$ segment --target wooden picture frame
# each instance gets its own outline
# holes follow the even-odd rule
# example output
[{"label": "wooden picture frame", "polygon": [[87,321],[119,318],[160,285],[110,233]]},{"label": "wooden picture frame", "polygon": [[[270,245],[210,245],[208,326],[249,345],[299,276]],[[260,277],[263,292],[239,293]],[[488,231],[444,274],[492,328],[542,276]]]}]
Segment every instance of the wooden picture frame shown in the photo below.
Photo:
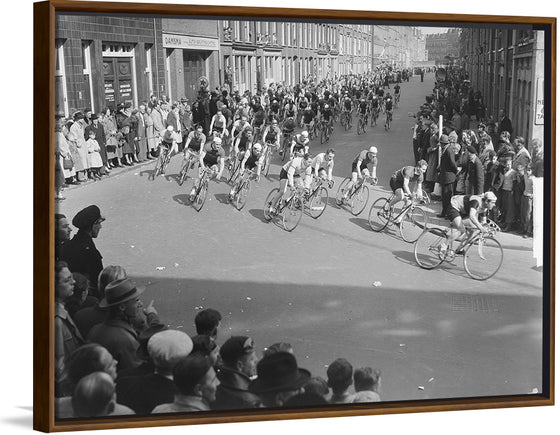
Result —
[{"label": "wooden picture frame", "polygon": [[211,412],[207,414],[139,417],[85,420],[58,420],[54,418],[54,382],[51,375],[54,364],[53,338],[54,320],[54,188],[54,49],[55,13],[68,12],[79,14],[134,14],[215,17],[279,18],[353,21],[370,20],[401,24],[411,23],[473,25],[521,25],[545,31],[545,79],[550,85],[551,92],[544,105],[548,112],[544,137],[551,144],[556,143],[556,18],[470,15],[404,13],[360,11],[206,6],[58,1],[34,3],[34,186],[34,425],[34,429],[47,432],[58,431],[126,428],[312,418],[499,408],[510,407],[549,406],[554,404],[554,373],[555,277],[554,266],[555,204],[554,199],[555,173],[555,148],[547,149],[547,200],[545,226],[551,235],[551,240],[542,240],[546,258],[543,274],[543,353],[542,392],[526,395],[388,402],[375,405],[359,404],[293,409],[264,409],[257,412],[243,411]]}]

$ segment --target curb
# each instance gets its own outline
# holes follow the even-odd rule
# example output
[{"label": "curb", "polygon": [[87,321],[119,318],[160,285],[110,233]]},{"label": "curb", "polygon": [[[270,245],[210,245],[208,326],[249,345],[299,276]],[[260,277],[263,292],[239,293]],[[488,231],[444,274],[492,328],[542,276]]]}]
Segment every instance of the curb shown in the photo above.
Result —
[{"label": "curb", "polygon": [[121,168],[113,168],[110,174],[104,176],[99,180],[93,180],[89,179],[79,185],[69,185],[62,190],[65,191],[71,191],[79,188],[83,186],[92,184],[102,182],[107,179],[115,177],[122,174],[136,170],[139,168],[152,164],[155,164],[156,160],[148,160],[144,162],[134,164],[133,166],[124,166]]}]

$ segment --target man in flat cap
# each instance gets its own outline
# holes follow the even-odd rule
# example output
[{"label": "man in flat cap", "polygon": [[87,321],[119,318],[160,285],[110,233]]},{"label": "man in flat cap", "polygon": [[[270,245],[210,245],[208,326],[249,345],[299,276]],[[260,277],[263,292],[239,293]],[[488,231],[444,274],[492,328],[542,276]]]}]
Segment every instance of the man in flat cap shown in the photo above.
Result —
[{"label": "man in flat cap", "polygon": [[89,280],[92,286],[92,292],[93,296],[97,296],[97,285],[99,273],[103,270],[102,256],[95,246],[93,239],[98,237],[101,227],[101,223],[105,220],[101,215],[100,209],[95,205],[90,205],[77,213],[73,218],[72,223],[78,230],[72,239],[66,242],[60,254],[60,258],[68,263],[70,270],[74,273],[78,272],[86,276]]}]

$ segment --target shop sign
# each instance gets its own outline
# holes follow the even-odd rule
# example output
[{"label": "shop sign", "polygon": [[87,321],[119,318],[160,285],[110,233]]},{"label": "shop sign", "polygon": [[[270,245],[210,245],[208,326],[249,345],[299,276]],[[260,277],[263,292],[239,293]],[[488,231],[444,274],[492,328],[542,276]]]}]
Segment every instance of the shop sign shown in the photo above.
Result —
[{"label": "shop sign", "polygon": [[168,48],[176,48],[194,50],[216,51],[219,50],[219,41],[216,39],[212,39],[208,38],[187,36],[183,35],[163,34],[163,47]]},{"label": "shop sign", "polygon": [[536,89],[537,97],[535,107],[535,125],[544,125],[544,80],[540,77],[537,81],[537,91]]}]

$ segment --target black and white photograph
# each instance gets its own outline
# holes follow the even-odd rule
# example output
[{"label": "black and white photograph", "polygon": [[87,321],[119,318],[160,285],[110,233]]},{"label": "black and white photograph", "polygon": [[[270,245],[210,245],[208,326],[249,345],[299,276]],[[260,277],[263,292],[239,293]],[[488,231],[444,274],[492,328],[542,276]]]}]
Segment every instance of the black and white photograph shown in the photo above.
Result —
[{"label": "black and white photograph", "polygon": [[53,397],[55,422],[116,421],[120,418],[172,416],[219,411],[257,412],[264,409],[341,409],[339,405],[407,403],[550,394],[550,279],[551,185],[555,144],[550,142],[550,39],[539,25],[296,18],[279,18],[59,12],[54,13],[54,122],[54,182],[54,338]]}]

